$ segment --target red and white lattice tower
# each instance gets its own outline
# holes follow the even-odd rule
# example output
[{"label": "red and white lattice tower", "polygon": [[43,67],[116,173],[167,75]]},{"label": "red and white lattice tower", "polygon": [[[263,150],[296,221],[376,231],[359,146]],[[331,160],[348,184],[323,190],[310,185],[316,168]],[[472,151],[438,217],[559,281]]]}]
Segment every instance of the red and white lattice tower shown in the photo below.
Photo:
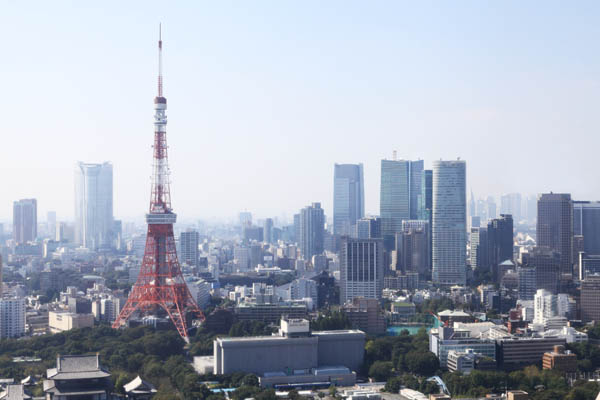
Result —
[{"label": "red and white lattice tower", "polygon": [[159,60],[158,93],[154,100],[154,123],[155,129],[153,151],[153,170],[150,209],[146,217],[148,229],[144,256],[138,278],[132,289],[126,304],[113,324],[113,328],[122,327],[134,313],[145,315],[156,315],[163,310],[171,320],[184,340],[189,341],[186,313],[195,314],[197,319],[204,319],[183,278],[177,256],[173,230],[173,225],[176,221],[176,214],[172,212],[170,194],[168,159],[167,155],[166,128],[167,120],[166,115],[167,101],[163,94],[162,63],[162,41],[159,33]]}]

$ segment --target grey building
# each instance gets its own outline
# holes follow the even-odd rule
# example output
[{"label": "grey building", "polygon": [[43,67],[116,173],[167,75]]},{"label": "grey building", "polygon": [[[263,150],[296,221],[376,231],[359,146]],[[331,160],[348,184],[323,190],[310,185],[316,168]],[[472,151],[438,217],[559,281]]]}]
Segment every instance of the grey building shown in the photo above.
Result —
[{"label": "grey building", "polygon": [[432,279],[435,284],[448,285],[466,285],[466,279],[466,162],[461,160],[451,161],[438,160],[433,162],[432,239]]},{"label": "grey building", "polygon": [[109,248],[113,246],[113,168],[111,163],[94,164],[78,162],[75,169],[75,235],[76,243],[91,250],[96,250],[102,248]]},{"label": "grey building", "polygon": [[190,266],[197,266],[199,259],[199,233],[193,229],[188,231],[180,233],[180,246],[181,250],[180,259],[182,263],[185,263]]},{"label": "grey building", "polygon": [[583,236],[583,251],[590,255],[600,255],[600,202],[596,201],[573,201],[573,232],[576,237],[578,235]]},{"label": "grey building", "polygon": [[488,240],[488,232],[487,227],[472,227],[470,235],[470,254],[471,268],[475,269],[479,269],[482,271],[489,271]]},{"label": "grey building", "polygon": [[264,375],[268,376],[275,372],[292,375],[293,371],[305,371],[327,366],[343,366],[355,371],[362,367],[366,335],[360,330],[345,330],[310,332],[308,321],[304,320],[287,319],[283,321],[278,335],[240,338],[217,338],[214,342],[214,374],[228,374],[236,372],[252,373],[260,376]]},{"label": "grey building", "polygon": [[298,243],[302,257],[306,260],[310,260],[313,255],[320,254],[324,251],[324,235],[325,215],[320,203],[312,203],[312,205],[304,208],[301,210],[299,218],[299,238]]},{"label": "grey building", "polygon": [[600,276],[588,276],[581,283],[581,319],[583,322],[600,321]]},{"label": "grey building", "polygon": [[355,229],[356,221],[364,217],[364,177],[362,164],[334,164],[334,171],[333,228],[333,233],[337,235],[351,235]]},{"label": "grey building", "polygon": [[277,241],[275,239],[274,241],[273,226],[273,219],[271,218],[266,218],[264,222],[263,231],[263,240],[268,243],[272,243]]},{"label": "grey building", "polygon": [[513,261],[513,220],[511,215],[501,214],[499,218],[495,218],[489,221],[487,227],[488,253],[488,259],[489,265],[492,270],[493,280],[498,283],[501,278],[500,274],[498,272],[498,266],[503,262],[507,260]]},{"label": "grey building", "polygon": [[356,224],[356,233],[355,237],[359,239],[375,239],[382,238],[381,229],[381,218],[377,217],[368,217],[359,219]]},{"label": "grey building", "polygon": [[424,164],[422,160],[415,161],[401,160],[381,160],[380,212],[382,220],[382,232],[383,236],[393,237],[395,233],[400,232],[401,228],[402,220],[418,219],[419,205],[419,199],[421,192],[423,169]]},{"label": "grey building", "polygon": [[532,267],[517,267],[518,281],[518,298],[522,300],[533,300],[537,289],[537,280],[536,269]]},{"label": "grey building", "polygon": [[411,272],[418,273],[421,280],[428,280],[431,275],[431,271],[429,255],[430,251],[429,248],[430,241],[429,234],[429,222],[421,220],[409,220],[402,223],[402,231],[396,234],[396,256],[397,260],[396,271],[400,270],[404,274]]},{"label": "grey building", "polygon": [[572,275],[573,251],[572,243],[573,233],[573,207],[570,194],[545,193],[541,195],[538,200],[537,226],[536,233],[537,245],[548,247],[560,254],[560,272],[562,276],[568,276]]},{"label": "grey building", "polygon": [[546,289],[554,294],[558,294],[560,279],[560,265],[561,259],[559,253],[547,247],[542,247],[538,246],[533,248],[531,251],[522,255],[523,266],[535,268],[536,276],[536,289]]},{"label": "grey building", "polygon": [[384,280],[383,249],[383,241],[380,239],[355,239],[347,237],[343,237],[341,245],[340,258],[340,302],[343,304],[354,299],[356,297],[361,297],[373,299],[380,299],[382,292]]},{"label": "grey building", "polygon": [[36,239],[37,235],[37,199],[24,199],[13,202],[13,238],[16,244],[23,244]]}]

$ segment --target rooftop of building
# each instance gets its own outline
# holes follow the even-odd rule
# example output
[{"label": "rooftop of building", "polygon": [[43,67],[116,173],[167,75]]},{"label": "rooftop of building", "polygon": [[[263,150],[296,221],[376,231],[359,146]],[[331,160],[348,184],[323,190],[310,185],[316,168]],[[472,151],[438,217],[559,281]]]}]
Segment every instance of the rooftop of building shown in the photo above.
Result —
[{"label": "rooftop of building", "polygon": [[101,367],[99,361],[99,354],[94,355],[79,355],[57,356],[57,364],[56,368],[47,369],[47,378],[55,380],[88,379],[92,379],[105,378],[110,376],[110,373]]}]

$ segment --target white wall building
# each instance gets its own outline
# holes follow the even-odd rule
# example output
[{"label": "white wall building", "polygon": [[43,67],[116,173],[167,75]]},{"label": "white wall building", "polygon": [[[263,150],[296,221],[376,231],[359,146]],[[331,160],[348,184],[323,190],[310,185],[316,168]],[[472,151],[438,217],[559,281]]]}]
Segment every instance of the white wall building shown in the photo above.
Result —
[{"label": "white wall building", "polygon": [[9,338],[22,336],[25,332],[25,298],[6,298],[0,300],[0,338]]},{"label": "white wall building", "polygon": [[112,247],[114,238],[113,233],[114,224],[113,219],[113,168],[111,163],[93,164],[78,162],[75,169],[75,233],[76,243],[86,248],[93,250]]},{"label": "white wall building", "polygon": [[299,278],[291,282],[288,289],[289,293],[287,297],[291,300],[298,300],[306,298],[311,298],[313,307],[318,304],[318,297],[317,286],[316,282],[310,279],[303,278]]},{"label": "white wall building", "polygon": [[547,321],[549,319],[553,317],[558,316],[558,307],[557,296],[548,291],[544,289],[538,289],[534,297],[534,317],[533,324],[540,324],[544,325]]}]

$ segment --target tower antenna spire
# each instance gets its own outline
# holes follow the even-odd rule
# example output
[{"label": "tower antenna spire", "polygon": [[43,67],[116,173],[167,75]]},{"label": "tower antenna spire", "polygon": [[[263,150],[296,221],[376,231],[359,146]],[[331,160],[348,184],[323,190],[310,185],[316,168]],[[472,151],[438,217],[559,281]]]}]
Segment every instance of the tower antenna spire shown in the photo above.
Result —
[{"label": "tower antenna spire", "polygon": [[159,36],[158,47],[159,57],[158,64],[159,62],[158,84],[158,97],[163,97],[163,85],[162,64],[162,25],[163,24],[159,23]]}]

